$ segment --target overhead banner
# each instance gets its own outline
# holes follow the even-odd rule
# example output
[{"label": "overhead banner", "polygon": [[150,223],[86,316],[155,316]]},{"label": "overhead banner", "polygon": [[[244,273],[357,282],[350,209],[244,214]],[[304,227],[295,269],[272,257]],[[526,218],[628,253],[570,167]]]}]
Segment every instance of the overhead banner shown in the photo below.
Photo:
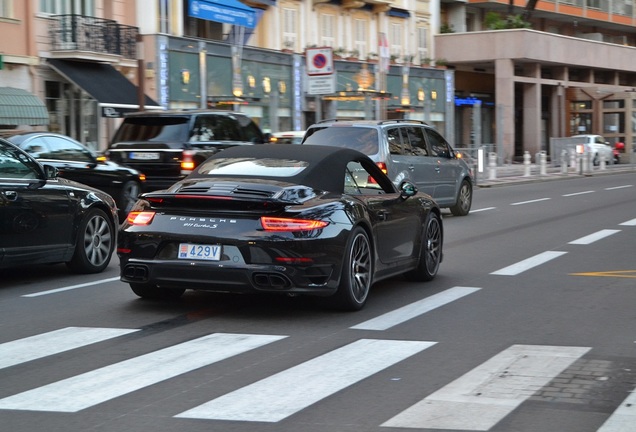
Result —
[{"label": "overhead banner", "polygon": [[200,19],[245,27],[250,28],[254,28],[256,24],[256,12],[251,8],[243,4],[236,0],[189,0],[189,16]]}]

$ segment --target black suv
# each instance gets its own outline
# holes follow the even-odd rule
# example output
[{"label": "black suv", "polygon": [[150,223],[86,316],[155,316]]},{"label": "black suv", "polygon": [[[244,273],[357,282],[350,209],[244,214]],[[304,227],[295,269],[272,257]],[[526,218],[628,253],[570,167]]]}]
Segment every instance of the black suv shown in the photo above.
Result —
[{"label": "black suv", "polygon": [[145,191],[167,188],[187,175],[198,165],[212,155],[223,149],[238,145],[251,145],[269,142],[270,134],[264,134],[253,120],[241,113],[229,111],[196,110],[174,111],[146,111],[127,115],[115,135],[106,153],[109,159],[136,169],[146,175]]}]

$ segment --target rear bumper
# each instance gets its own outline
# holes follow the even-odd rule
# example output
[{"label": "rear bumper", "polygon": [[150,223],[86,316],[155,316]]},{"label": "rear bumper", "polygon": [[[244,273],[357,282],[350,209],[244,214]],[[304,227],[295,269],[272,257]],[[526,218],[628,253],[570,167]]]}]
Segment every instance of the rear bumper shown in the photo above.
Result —
[{"label": "rear bumper", "polygon": [[120,263],[120,276],[122,282],[155,285],[162,287],[198,290],[216,292],[248,293],[253,292],[276,292],[319,295],[327,296],[334,294],[337,289],[338,281],[335,272],[334,266],[329,264],[305,266],[255,265],[227,266],[227,264],[209,263],[176,262],[172,260],[160,261],[151,261],[132,259]]}]

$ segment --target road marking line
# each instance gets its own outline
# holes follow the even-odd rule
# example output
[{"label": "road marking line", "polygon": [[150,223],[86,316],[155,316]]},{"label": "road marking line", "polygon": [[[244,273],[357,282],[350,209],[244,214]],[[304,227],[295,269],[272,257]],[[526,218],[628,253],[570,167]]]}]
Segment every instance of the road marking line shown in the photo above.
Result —
[{"label": "road marking line", "polygon": [[633,185],[623,185],[621,186],[612,187],[608,188],[605,188],[605,190],[615,190],[620,189],[633,187]]},{"label": "road marking line", "polygon": [[493,275],[501,275],[512,276],[517,275],[532,268],[554,259],[567,253],[568,252],[552,251],[547,251],[526,259],[514,264],[491,273]]},{"label": "road marking line", "polygon": [[69,327],[65,328],[5,343],[0,345],[0,369],[52,355],[117,337],[138,331],[137,329],[94,328],[79,327]]},{"label": "road marking line", "polygon": [[276,341],[287,337],[282,336],[216,333],[98,369],[15,395],[0,400],[0,409],[69,412],[75,412],[174,377]]},{"label": "road marking line", "polygon": [[213,400],[175,416],[179,418],[213,419],[218,420],[275,422],[282,420],[307,407],[392,365],[433,346],[437,342],[384,340],[362,339],[325,354]]},{"label": "road marking line", "polygon": [[597,431],[598,432],[633,432],[636,421],[636,390],[633,390],[630,394]]},{"label": "road marking line", "polygon": [[86,283],[65,287],[29,294],[23,295],[20,297],[36,297],[55,293],[91,286],[109,282],[116,281],[120,280],[120,277],[113,277],[115,278],[104,279],[92,282]]},{"label": "road marking line", "polygon": [[564,197],[569,197],[581,195],[586,194],[594,193],[596,191],[589,190],[591,191],[585,191],[574,193],[561,195]]},{"label": "road marking line", "polygon": [[450,429],[487,431],[520,405],[540,388],[544,386],[592,348],[586,347],[571,347],[520,345],[513,345],[444,387],[382,424],[382,427],[434,429]]},{"label": "road marking line", "polygon": [[474,213],[483,211],[487,211],[496,209],[496,207],[486,207],[488,208],[484,208],[471,210],[471,213]]},{"label": "road marking line", "polygon": [[552,198],[542,198],[534,200],[519,202],[512,203],[509,205],[514,206],[526,204],[539,202],[549,200]]},{"label": "road marking line", "polygon": [[573,241],[569,242],[569,244],[583,245],[587,245],[619,232],[621,230],[604,229],[606,230],[601,230],[597,232],[583,237]]},{"label": "road marking line", "polygon": [[626,226],[636,226],[636,219],[632,219],[630,220],[619,224],[619,225]]},{"label": "road marking line", "polygon": [[458,286],[394,310],[351,327],[351,329],[366,330],[385,330],[435,309],[481,289],[482,288],[464,287]]},{"label": "road marking line", "polygon": [[571,272],[570,276],[588,276],[605,277],[628,278],[636,278],[636,270],[627,270],[625,271],[616,271],[594,272],[572,273]]}]

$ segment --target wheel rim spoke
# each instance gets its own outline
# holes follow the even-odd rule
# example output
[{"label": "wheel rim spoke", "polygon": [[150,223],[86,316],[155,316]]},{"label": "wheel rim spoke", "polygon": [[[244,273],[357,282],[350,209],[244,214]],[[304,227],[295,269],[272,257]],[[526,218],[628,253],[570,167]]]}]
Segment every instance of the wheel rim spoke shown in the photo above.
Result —
[{"label": "wheel rim spoke", "polygon": [[360,235],[354,239],[351,252],[351,272],[350,270],[351,279],[352,293],[357,302],[363,302],[368,293],[370,282],[371,265],[370,250],[369,245],[364,236]]},{"label": "wheel rim spoke", "polygon": [[87,224],[84,236],[84,250],[87,258],[90,263],[95,266],[99,266],[103,264],[108,257],[112,241],[112,237],[110,232],[108,222],[99,217],[93,217]]}]

